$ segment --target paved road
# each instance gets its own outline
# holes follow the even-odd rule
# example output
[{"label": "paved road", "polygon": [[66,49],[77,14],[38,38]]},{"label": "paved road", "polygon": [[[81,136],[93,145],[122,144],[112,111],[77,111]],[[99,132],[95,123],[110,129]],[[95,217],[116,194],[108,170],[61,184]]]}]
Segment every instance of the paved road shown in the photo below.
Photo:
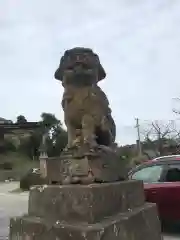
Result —
[{"label": "paved road", "polygon": [[[18,184],[18,183],[11,182],[13,183],[8,183],[0,184],[0,240],[6,240],[9,232],[8,225],[9,227],[9,218],[13,216],[17,216],[27,212],[28,200],[28,193],[10,193],[13,189],[17,188]],[[180,239],[180,235],[173,235],[167,234],[164,236],[164,240],[176,240]]]},{"label": "paved road", "polygon": [[164,240],[179,240],[180,239],[180,235],[175,235],[173,236],[168,234],[168,236],[167,234],[164,238]]},{"label": "paved road", "polygon": [[5,240],[8,235],[9,231],[8,227],[9,225],[9,218],[12,216],[16,216],[21,215],[26,212],[27,212],[28,197],[28,193],[14,194],[16,193],[9,193],[9,192],[18,187],[18,183],[7,183],[3,184],[0,184],[0,240]]}]

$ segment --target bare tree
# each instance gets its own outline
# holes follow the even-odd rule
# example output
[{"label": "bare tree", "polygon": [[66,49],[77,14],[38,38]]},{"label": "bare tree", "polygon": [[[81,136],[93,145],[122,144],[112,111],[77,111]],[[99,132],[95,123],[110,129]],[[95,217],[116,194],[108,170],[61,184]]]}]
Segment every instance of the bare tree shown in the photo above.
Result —
[{"label": "bare tree", "polygon": [[[174,138],[175,134],[175,124],[173,120],[172,121],[164,122],[166,121],[155,120],[155,121],[148,123],[144,129],[142,134],[143,134],[145,142],[152,147],[156,147],[160,154],[164,154],[163,153],[164,144],[165,140]],[[177,135],[177,132],[176,133]]]},{"label": "bare tree", "polygon": [[171,137],[172,132],[174,128],[173,125],[173,121],[171,121],[165,122],[156,120],[151,123],[152,127],[151,130],[152,128],[152,133],[155,137],[156,139],[160,139],[167,138]]},{"label": "bare tree", "polygon": [[[172,109],[173,113],[174,113],[179,116],[180,116],[180,98],[173,98],[173,100],[177,103],[178,103],[179,106],[177,107],[173,107]],[[175,136],[173,137],[180,139],[180,128],[178,125],[177,127],[177,123],[178,123],[180,119],[178,118],[177,117],[176,122],[176,126],[174,126],[174,132]]]},{"label": "bare tree", "polygon": [[[178,108],[174,108],[172,109],[173,113],[178,114],[176,115],[180,115],[180,107],[179,108],[178,110]],[[180,98],[173,98],[173,100],[177,102],[178,104],[179,102],[179,106],[180,106]]]}]

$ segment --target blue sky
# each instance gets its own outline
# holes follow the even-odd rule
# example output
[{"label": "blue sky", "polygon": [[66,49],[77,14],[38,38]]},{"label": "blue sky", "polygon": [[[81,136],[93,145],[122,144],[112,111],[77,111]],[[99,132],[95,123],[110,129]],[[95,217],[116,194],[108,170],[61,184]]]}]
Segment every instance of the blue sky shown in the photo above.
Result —
[{"label": "blue sky", "polygon": [[107,94],[110,101],[112,110],[117,126],[117,141],[121,144],[134,142],[136,138],[136,132],[134,128],[135,122],[134,118],[138,117],[142,120],[161,119],[165,120],[174,118],[172,111],[172,98],[180,96],[180,13],[180,1],[176,0],[113,0],[109,1],[99,0],[65,0],[0,0],[0,74],[1,92],[0,96],[1,108],[0,116],[6,118],[14,120],[17,115],[22,114],[26,116],[29,121],[39,120],[42,111],[54,113],[63,121],[63,113],[60,106],[63,90],[59,82],[52,77],[58,65],[61,56],[66,49],[77,46],[89,47],[99,54],[101,62],[107,72],[107,77],[100,85]]}]

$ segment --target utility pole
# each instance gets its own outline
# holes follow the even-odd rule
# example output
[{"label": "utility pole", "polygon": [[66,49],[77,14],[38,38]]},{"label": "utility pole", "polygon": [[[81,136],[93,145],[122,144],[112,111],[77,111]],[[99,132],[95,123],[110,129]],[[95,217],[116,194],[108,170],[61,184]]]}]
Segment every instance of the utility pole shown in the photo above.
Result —
[{"label": "utility pole", "polygon": [[136,124],[135,128],[137,128],[137,138],[138,136],[137,142],[137,146],[139,154],[140,157],[142,154],[141,142],[140,135],[140,131],[139,118],[135,118],[136,122]]}]

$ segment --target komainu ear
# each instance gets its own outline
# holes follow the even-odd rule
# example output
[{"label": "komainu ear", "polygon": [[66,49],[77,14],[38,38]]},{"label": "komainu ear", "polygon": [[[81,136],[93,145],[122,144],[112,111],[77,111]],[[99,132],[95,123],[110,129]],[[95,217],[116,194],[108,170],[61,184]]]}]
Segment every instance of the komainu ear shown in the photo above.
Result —
[{"label": "komainu ear", "polygon": [[104,69],[100,63],[99,62],[98,73],[98,81],[99,81],[103,80],[106,76],[105,70]]},{"label": "komainu ear", "polygon": [[64,68],[64,56],[63,56],[60,61],[60,62],[59,66],[54,75],[55,79],[62,81],[63,80]]},{"label": "komainu ear", "polygon": [[100,62],[100,60],[97,54],[96,54],[92,52],[93,53],[96,60],[96,64],[98,65],[98,81],[99,81],[103,80],[106,76],[106,75],[105,71]]}]

